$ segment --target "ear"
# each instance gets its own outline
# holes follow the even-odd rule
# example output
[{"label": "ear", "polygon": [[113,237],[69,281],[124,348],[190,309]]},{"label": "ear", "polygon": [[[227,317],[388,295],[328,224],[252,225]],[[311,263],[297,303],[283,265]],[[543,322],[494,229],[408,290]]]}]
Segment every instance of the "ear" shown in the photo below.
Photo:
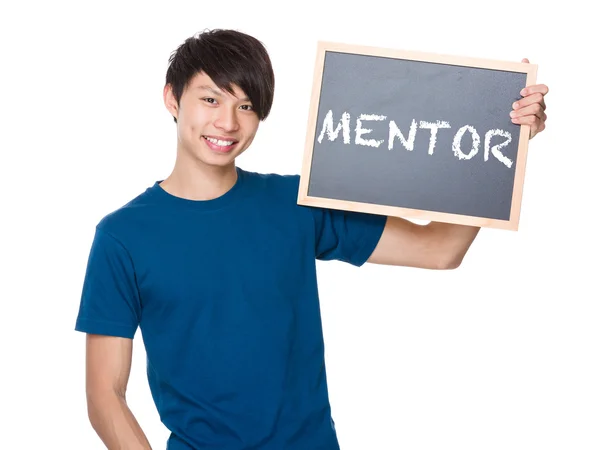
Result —
[{"label": "ear", "polygon": [[172,91],[172,87],[170,84],[166,84],[163,90],[163,97],[164,103],[167,109],[176,120],[178,117],[178,107],[177,102],[174,95]]}]

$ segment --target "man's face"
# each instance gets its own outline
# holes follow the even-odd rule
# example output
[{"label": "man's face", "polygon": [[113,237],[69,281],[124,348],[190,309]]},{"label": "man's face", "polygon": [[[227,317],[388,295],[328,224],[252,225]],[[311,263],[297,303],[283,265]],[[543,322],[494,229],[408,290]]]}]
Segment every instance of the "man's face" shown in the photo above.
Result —
[{"label": "man's face", "polygon": [[248,148],[253,140],[259,126],[259,119],[246,95],[238,86],[234,85],[234,95],[220,89],[216,86],[210,77],[201,71],[193,78],[185,89],[180,100],[178,109],[169,85],[164,88],[165,103],[170,112],[177,118],[178,142],[178,149],[187,160],[199,162],[206,165],[223,167],[232,164],[235,158]]}]

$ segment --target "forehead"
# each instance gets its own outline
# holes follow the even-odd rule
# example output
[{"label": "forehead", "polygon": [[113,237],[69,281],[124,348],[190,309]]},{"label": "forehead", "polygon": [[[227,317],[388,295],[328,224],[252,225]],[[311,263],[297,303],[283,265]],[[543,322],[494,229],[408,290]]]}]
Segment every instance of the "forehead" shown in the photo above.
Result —
[{"label": "forehead", "polygon": [[[217,87],[213,80],[204,72],[198,72],[190,81],[187,90],[195,92],[206,92],[226,96],[232,96],[230,93]],[[232,84],[234,95],[238,99],[247,99],[247,97],[243,90],[237,84]]]}]

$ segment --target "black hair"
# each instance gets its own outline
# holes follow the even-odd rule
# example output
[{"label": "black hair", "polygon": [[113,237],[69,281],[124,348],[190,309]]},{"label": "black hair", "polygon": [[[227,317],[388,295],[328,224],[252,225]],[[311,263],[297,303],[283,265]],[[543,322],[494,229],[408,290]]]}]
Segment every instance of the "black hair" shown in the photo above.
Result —
[{"label": "black hair", "polygon": [[166,75],[166,84],[171,84],[173,93],[178,105],[184,90],[195,75],[201,71],[208,75],[219,88],[233,94],[233,85],[237,85],[249,98],[253,108],[260,120],[265,120],[271,109],[274,93],[274,75],[270,59],[265,46],[257,39],[244,33],[234,30],[214,29],[199,33],[185,40],[171,55],[169,59],[169,65]]}]

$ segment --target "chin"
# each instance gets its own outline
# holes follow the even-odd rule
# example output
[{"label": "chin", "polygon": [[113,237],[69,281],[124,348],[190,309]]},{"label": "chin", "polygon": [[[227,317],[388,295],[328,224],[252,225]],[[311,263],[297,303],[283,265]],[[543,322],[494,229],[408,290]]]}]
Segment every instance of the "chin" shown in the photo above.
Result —
[{"label": "chin", "polygon": [[210,151],[205,151],[203,148],[203,151],[194,154],[194,159],[203,163],[206,165],[218,167],[226,167],[234,163],[239,153],[235,152],[220,154]]},{"label": "chin", "polygon": [[235,160],[246,148],[243,143],[237,143],[243,147],[235,148],[228,152],[220,152],[213,150],[202,142],[199,146],[187,147],[187,151],[185,151],[190,162],[194,161],[203,165],[215,167],[225,167],[229,166],[235,162]]},{"label": "chin", "polygon": [[226,167],[234,163],[236,155],[219,156],[221,155],[203,155],[195,158],[200,161],[206,165],[218,167]]}]

